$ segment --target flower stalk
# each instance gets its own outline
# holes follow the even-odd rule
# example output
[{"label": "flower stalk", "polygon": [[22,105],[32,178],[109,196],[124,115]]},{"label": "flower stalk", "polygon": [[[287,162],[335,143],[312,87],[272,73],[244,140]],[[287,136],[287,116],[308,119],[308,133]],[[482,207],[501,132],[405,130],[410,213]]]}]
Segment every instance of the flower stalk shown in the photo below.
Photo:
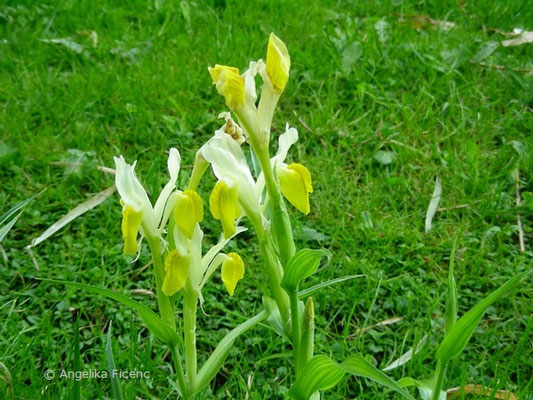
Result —
[{"label": "flower stalk", "polygon": [[446,366],[446,362],[439,360],[436,367],[435,374],[433,379],[433,383],[432,396],[431,400],[438,400],[440,399],[440,395],[442,388],[445,374]]},{"label": "flower stalk", "polygon": [[161,256],[161,251],[160,240],[157,238],[147,238],[152,257],[152,261],[154,266],[154,273],[156,280],[156,292],[159,311],[163,320],[172,328],[175,329],[175,318],[172,306],[169,297],[162,291],[162,287],[165,274]]},{"label": "flower stalk", "polygon": [[196,321],[198,297],[197,292],[188,284],[183,293],[183,313],[184,335],[185,356],[186,370],[186,376],[188,387],[192,390],[196,389],[197,366],[196,332]]}]

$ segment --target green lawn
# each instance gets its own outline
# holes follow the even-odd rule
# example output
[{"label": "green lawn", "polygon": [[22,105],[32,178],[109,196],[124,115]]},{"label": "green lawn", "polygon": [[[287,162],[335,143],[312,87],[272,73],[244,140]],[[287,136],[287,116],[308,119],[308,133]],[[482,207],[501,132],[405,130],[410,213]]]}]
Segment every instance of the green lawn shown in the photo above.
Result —
[{"label": "green lawn", "polygon": [[[42,378],[45,369],[72,369],[75,317],[79,311],[82,368],[106,370],[105,333],[112,319],[116,368],[150,371],[150,379],[122,380],[125,399],[177,398],[167,380],[171,371],[170,357],[129,309],[106,299],[41,281],[46,278],[83,282],[127,293],[132,289],[153,289],[148,250],[134,263],[122,254],[118,194],[33,249],[36,266],[23,247],[74,206],[113,184],[112,176],[95,169],[96,164],[113,167],[112,156],[123,154],[128,161],[138,160],[137,171],[147,189],[155,195],[166,181],[166,150],[178,146],[183,158],[181,185],[190,173],[195,152],[222,123],[216,117],[226,106],[212,85],[207,68],[217,63],[246,68],[250,59],[264,58],[269,33],[273,31],[286,42],[292,61],[291,77],[274,120],[274,137],[283,131],[287,121],[301,134],[290,161],[304,163],[312,173],[314,189],[308,218],[291,209],[298,247],[326,247],[333,257],[311,280],[311,284],[352,273],[365,276],[324,290],[314,297],[317,314],[316,353],[325,353],[340,361],[356,351],[366,354],[381,369],[428,334],[426,343],[410,363],[389,372],[392,377],[430,378],[435,364],[432,357],[444,333],[444,305],[450,249],[457,239],[456,274],[461,314],[516,273],[532,268],[532,212],[525,206],[516,206],[515,176],[519,170],[519,192],[533,192],[532,158],[533,43],[509,48],[496,45],[515,27],[533,30],[533,8],[528,1],[291,1],[122,1],[4,1],[0,6],[0,141],[0,206],[4,209],[44,189],[2,243],[5,253],[0,263],[0,360],[11,371],[16,399],[68,399],[74,380]],[[533,367],[531,345],[531,281],[527,279],[517,292],[492,305],[463,354],[448,368],[446,388],[473,383],[514,391],[522,399],[531,399]],[[280,399],[290,385],[290,348],[264,324],[238,339],[222,371],[201,399]],[[227,330],[260,310],[264,279],[251,233],[244,233],[232,245],[244,258],[248,270],[234,297],[228,297],[218,277],[204,291],[206,315],[199,313],[199,353],[208,354]],[[393,393],[365,380],[351,378],[324,394],[327,399],[389,399]],[[81,380],[83,399],[112,398],[109,380]],[[424,232],[424,218],[437,176],[442,180],[442,198],[430,232]],[[72,171],[50,163],[74,160],[79,149],[88,162]],[[204,229],[214,242],[221,227],[211,218]],[[525,233],[525,252],[520,252],[517,225],[519,212]],[[210,177],[199,187],[205,203],[215,180]],[[451,30],[421,16],[455,23]],[[154,308],[154,297],[132,295]],[[370,327],[390,318],[402,319],[386,326]],[[61,37],[72,42],[50,43]]]}]

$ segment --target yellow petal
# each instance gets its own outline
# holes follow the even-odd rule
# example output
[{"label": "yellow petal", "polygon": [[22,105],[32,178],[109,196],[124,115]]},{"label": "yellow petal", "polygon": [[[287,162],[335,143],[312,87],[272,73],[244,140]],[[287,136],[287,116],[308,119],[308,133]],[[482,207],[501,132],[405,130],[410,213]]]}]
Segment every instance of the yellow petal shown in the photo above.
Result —
[{"label": "yellow petal", "polygon": [[174,210],[174,217],[176,225],[189,239],[192,238],[196,224],[203,220],[203,205],[202,200],[198,194],[193,190],[188,189],[183,192],[178,194]]},{"label": "yellow petal", "polygon": [[133,255],[137,253],[138,249],[137,239],[137,235],[141,225],[143,213],[137,211],[131,206],[127,206],[123,208],[122,215],[122,233],[124,240],[124,254],[129,255]]},{"label": "yellow petal", "polygon": [[245,104],[245,81],[243,77],[239,75],[239,71],[237,68],[219,65],[217,64],[214,68],[209,67],[209,71],[218,92],[225,97],[227,106],[232,110],[238,110]]},{"label": "yellow petal", "polygon": [[289,77],[290,63],[290,57],[287,49],[284,43],[273,33],[271,33],[268,45],[266,61],[266,70],[269,77],[276,92],[281,93],[284,89],[287,83]]},{"label": "yellow petal", "polygon": [[189,261],[188,257],[184,257],[176,250],[172,250],[167,256],[165,260],[165,277],[162,286],[162,290],[167,296],[171,296],[183,288],[187,279],[189,271]]},{"label": "yellow petal", "polygon": [[237,74],[238,75],[240,74],[238,68],[227,66],[216,64],[215,67],[208,67],[208,69],[213,81],[213,84],[217,84],[219,79],[220,73],[225,70],[228,70]]},{"label": "yellow petal", "polygon": [[310,212],[309,199],[309,193],[313,192],[311,181],[311,175],[306,167],[298,163],[294,163],[287,166],[281,167],[279,170],[279,179],[282,193],[293,206],[306,215]]},{"label": "yellow petal", "polygon": [[237,187],[230,187],[223,181],[218,181],[210,195],[209,201],[211,213],[215,219],[220,220],[224,231],[224,236],[226,239],[235,234],[236,229],[235,224],[235,220],[240,214],[240,209],[238,203],[238,192]]},{"label": "yellow petal", "polygon": [[244,264],[242,258],[236,253],[229,253],[225,261],[223,262],[221,272],[221,277],[225,287],[230,295],[233,296],[237,282],[243,278],[244,274]]}]

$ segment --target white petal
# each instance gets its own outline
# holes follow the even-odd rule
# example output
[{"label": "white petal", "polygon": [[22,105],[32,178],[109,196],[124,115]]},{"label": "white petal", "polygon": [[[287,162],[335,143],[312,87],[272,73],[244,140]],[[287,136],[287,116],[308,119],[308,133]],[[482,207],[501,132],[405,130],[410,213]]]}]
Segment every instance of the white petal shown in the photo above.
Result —
[{"label": "white petal", "polygon": [[245,81],[245,94],[246,102],[250,105],[256,106],[255,105],[257,99],[255,79],[255,75],[257,74],[257,62],[251,61],[248,69],[244,72],[242,76],[244,77]]},{"label": "white petal", "polygon": [[138,211],[144,210],[148,205],[151,209],[151,204],[144,188],[136,176],[134,170],[136,162],[131,165],[126,162],[122,155],[119,157],[114,157],[116,169],[115,184],[120,195],[125,204],[131,206]]},{"label": "white petal", "polygon": [[294,128],[289,128],[289,125],[287,123],[285,133],[281,134],[279,138],[279,143],[278,150],[275,156],[271,158],[271,164],[273,168],[277,168],[280,164],[284,162],[287,156],[288,152],[290,148],[298,139],[298,131]]},{"label": "white petal", "polygon": [[202,248],[203,232],[200,228],[198,224],[196,224],[192,239],[187,240],[191,259],[191,267],[189,271],[189,276],[191,280],[192,286],[198,288],[203,277],[202,262]]},{"label": "white petal", "polygon": [[214,259],[217,255],[233,237],[242,232],[248,230],[243,227],[237,227],[234,235],[226,239],[223,238],[206,253],[203,257],[201,261],[202,266],[201,268],[203,273],[207,271],[209,267],[212,263]]},{"label": "white petal", "polygon": [[256,190],[255,183],[243,152],[241,146],[227,134],[221,130],[217,130],[213,138],[208,141],[201,149],[203,157],[212,165],[213,171],[219,180],[223,180],[229,183],[233,183],[238,184],[239,190],[239,199],[252,209],[258,209],[260,201],[260,195]]},{"label": "white petal", "polygon": [[175,148],[171,148],[169,154],[167,163],[170,179],[161,192],[154,207],[154,211],[160,231],[163,229],[166,222],[164,216],[169,214],[165,209],[169,207],[168,200],[170,195],[176,188],[176,182],[179,174],[181,158],[179,151]]},{"label": "white petal", "polygon": [[273,86],[271,81],[266,70],[266,65],[262,59],[259,59],[257,62],[255,67],[257,72],[261,77],[265,85],[268,85],[271,90],[273,90]]}]

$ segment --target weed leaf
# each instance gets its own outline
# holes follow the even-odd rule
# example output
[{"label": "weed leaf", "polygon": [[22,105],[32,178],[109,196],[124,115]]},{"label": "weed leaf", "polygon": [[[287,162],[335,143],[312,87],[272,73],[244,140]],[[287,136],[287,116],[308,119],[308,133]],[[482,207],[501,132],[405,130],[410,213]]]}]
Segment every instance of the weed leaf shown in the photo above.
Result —
[{"label": "weed leaf", "polygon": [[439,360],[446,362],[452,358],[460,354],[466,346],[479,322],[490,305],[504,295],[509,293],[513,288],[516,285],[523,279],[527,272],[516,275],[505,283],[505,284],[485,298],[459,319],[452,329],[446,335],[436,353]]}]

